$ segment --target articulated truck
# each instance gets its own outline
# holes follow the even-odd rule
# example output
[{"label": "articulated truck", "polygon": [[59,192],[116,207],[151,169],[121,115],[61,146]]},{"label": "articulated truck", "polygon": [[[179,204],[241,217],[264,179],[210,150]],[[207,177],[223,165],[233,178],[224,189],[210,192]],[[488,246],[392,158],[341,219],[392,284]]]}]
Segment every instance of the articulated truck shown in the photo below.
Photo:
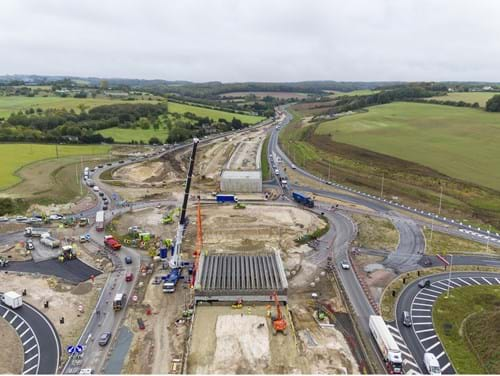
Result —
[{"label": "articulated truck", "polygon": [[403,374],[402,363],[402,354],[398,346],[381,316],[371,315],[369,318],[369,328],[376,342],[379,349],[383,356],[387,371],[391,374]]},{"label": "articulated truck", "polygon": [[292,195],[293,199],[298,203],[310,208],[312,208],[314,207],[314,203],[313,199],[299,192],[293,192]]}]

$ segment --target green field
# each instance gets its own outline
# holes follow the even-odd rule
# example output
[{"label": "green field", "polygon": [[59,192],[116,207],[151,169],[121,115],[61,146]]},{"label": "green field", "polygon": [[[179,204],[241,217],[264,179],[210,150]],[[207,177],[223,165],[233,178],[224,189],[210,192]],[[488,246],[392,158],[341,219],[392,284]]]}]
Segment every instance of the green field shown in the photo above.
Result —
[{"label": "green field", "polygon": [[375,94],[379,92],[380,92],[380,90],[360,89],[358,90],[356,90],[348,92],[342,92],[338,91],[334,92],[333,96],[335,97],[346,96],[353,96],[360,95],[358,96],[365,95]]},{"label": "green field", "polygon": [[488,92],[453,92],[443,96],[438,96],[430,98],[431,99],[441,100],[448,101],[455,101],[457,102],[462,101],[468,103],[473,103],[477,102],[481,107],[485,107],[487,100],[496,94],[500,93]]},{"label": "green field", "polygon": [[[499,361],[500,337],[498,319],[498,308],[500,304],[500,286],[469,286],[460,288],[455,288],[450,291],[450,297],[446,299],[446,294],[441,295],[437,300],[433,309],[433,322],[437,333],[446,350],[454,367],[459,374],[484,374],[489,373],[496,374],[500,372]],[[485,315],[491,319],[484,320]],[[492,320],[492,316],[497,318]]]},{"label": "green field", "polygon": [[[2,167],[0,170],[0,189],[4,189],[19,182],[22,179],[14,174],[22,167],[37,161],[56,158],[56,145],[36,144],[0,144],[0,159],[2,162]],[[60,158],[71,156],[104,154],[110,151],[111,146],[101,145],[87,145],[83,146],[71,145],[57,145],[57,150]]]},{"label": "green field", "polygon": [[157,101],[137,100],[131,101],[118,99],[102,98],[72,98],[68,97],[64,98],[55,96],[43,97],[2,96],[1,96],[0,97],[0,117],[7,118],[11,113],[31,108],[35,109],[39,108],[43,109],[52,108],[61,108],[78,110],[78,105],[83,104],[89,108],[104,105],[122,103],[136,103],[141,102],[154,103]]},{"label": "green field", "polygon": [[146,143],[153,137],[157,137],[163,144],[168,136],[168,130],[165,128],[156,130],[152,128],[144,130],[139,128],[133,129],[128,129],[122,128],[114,127],[110,128],[98,131],[98,132],[105,137],[113,137],[115,143],[128,143],[133,140]]},{"label": "green field", "polygon": [[329,135],[334,141],[353,145],[380,153],[420,164],[434,169],[449,176],[495,189],[500,190],[500,114],[490,113],[476,109],[427,104],[398,102],[369,108],[368,112],[356,114],[320,124],[315,134]]},{"label": "green field", "polygon": [[203,117],[208,117],[214,120],[223,119],[230,121],[234,118],[240,119],[243,123],[255,124],[265,119],[264,117],[251,115],[247,115],[239,114],[216,110],[200,107],[184,104],[169,102],[168,105],[168,111],[171,112],[182,113],[189,112],[193,113],[198,116]]}]

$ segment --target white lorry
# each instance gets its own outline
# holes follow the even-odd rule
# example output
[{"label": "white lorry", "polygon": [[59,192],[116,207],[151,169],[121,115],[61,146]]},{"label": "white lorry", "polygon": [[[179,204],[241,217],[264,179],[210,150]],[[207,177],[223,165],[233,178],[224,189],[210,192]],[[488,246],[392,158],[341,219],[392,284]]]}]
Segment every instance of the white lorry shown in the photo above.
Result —
[{"label": "white lorry", "polygon": [[369,318],[369,328],[382,354],[388,371],[392,374],[403,374],[402,363],[402,354],[396,342],[390,332],[382,317],[381,316],[371,315]]},{"label": "white lorry", "polygon": [[52,237],[51,237],[49,233],[42,234],[40,242],[40,243],[45,245],[51,248],[58,248],[60,245],[60,241]]},{"label": "white lorry", "polygon": [[1,302],[6,305],[13,309],[15,309],[21,307],[23,303],[21,295],[13,291],[9,291],[9,292],[4,293],[1,298]]},{"label": "white lorry", "polygon": [[24,231],[24,236],[31,237],[43,237],[41,236],[47,233],[50,237],[50,234],[47,229],[40,228],[26,227]]},{"label": "white lorry", "polygon": [[437,376],[441,375],[441,369],[438,361],[435,355],[431,353],[427,352],[425,353],[424,354],[424,363],[428,374]]}]

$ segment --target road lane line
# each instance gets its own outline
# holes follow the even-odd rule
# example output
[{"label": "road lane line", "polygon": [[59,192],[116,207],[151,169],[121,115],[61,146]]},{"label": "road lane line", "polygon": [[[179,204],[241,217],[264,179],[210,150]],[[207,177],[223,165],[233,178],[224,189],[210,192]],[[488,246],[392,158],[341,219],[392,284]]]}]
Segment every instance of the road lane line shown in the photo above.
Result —
[{"label": "road lane line", "polygon": [[448,289],[446,288],[445,288],[438,286],[435,284],[434,285],[433,283],[432,288],[434,288],[438,289],[442,291],[446,291]]},{"label": "road lane line", "polygon": [[443,372],[448,368],[449,368],[451,364],[449,361],[446,365],[441,368],[441,372]]},{"label": "road lane line", "polygon": [[406,363],[418,368],[418,365],[412,361],[408,359],[403,360],[407,362]]},{"label": "road lane line", "polygon": [[482,284],[478,282],[478,281],[471,277],[468,278],[477,284],[477,285],[481,285]]},{"label": "road lane line", "polygon": [[416,325],[432,325],[432,322],[419,322],[415,323],[414,321],[413,325],[415,326]]},{"label": "road lane line", "polygon": [[498,284],[500,284],[500,280],[497,278],[494,279],[496,280]]},{"label": "road lane line", "polygon": [[8,316],[9,310],[6,310],[3,315],[3,318],[6,318],[7,314]]},{"label": "road lane line", "polygon": [[458,280],[459,280],[463,283],[464,283],[469,286],[472,285],[470,283],[466,281],[459,277]]},{"label": "road lane line", "polygon": [[437,296],[429,294],[427,294],[423,292],[422,292],[418,295],[424,295],[429,297],[434,298],[434,301],[437,297]]},{"label": "road lane line", "polygon": [[24,325],[24,321],[22,321],[15,329],[17,332],[19,328],[23,325]]},{"label": "road lane line", "polygon": [[33,370],[33,369],[37,367],[37,365],[34,365],[34,366],[27,370],[23,371],[23,374],[26,374]]},{"label": "road lane line", "polygon": [[425,301],[434,302],[435,300],[436,299],[421,298],[420,296],[416,296],[415,300],[416,299]]},{"label": "road lane line", "polygon": [[404,348],[408,350],[409,350],[409,349],[404,342],[405,341],[401,342],[397,340],[396,341],[399,346],[400,347]]},{"label": "road lane line", "polygon": [[438,281],[434,282],[431,286],[434,288],[442,289],[447,290],[448,285],[446,284],[448,283],[444,283],[443,280]]},{"label": "road lane line", "polygon": [[27,354],[37,347],[36,343],[35,345],[30,348],[29,350],[25,351],[25,354]]},{"label": "road lane line", "polygon": [[29,359],[24,362],[25,365],[31,361],[32,360],[36,358],[37,356],[38,358],[38,353],[36,354]]},{"label": "road lane line", "polygon": [[16,320],[18,316],[15,314],[15,315],[10,321],[11,326],[15,320]]},{"label": "road lane line", "polygon": [[34,339],[34,336],[31,337],[23,343],[23,347],[27,344],[32,340]]},{"label": "road lane line", "polygon": [[30,329],[29,326],[28,329],[25,330],[20,336],[21,339]]},{"label": "road lane line", "polygon": [[435,331],[434,330],[433,328],[429,329],[425,329],[417,331],[414,332],[417,333],[417,334],[431,331]]},{"label": "road lane line", "polygon": [[413,359],[413,356],[409,353],[402,350],[400,350],[402,354],[403,354],[412,359]]},{"label": "road lane line", "polygon": [[414,303],[413,304],[413,305],[417,305],[426,306],[432,307],[432,305],[430,304],[420,303],[416,302]]},{"label": "road lane line", "polygon": [[452,279],[449,281],[456,286],[458,287],[462,287],[463,286],[457,283]]},{"label": "road lane line", "polygon": [[444,355],[445,355],[445,351],[441,352],[438,356],[437,354],[436,359],[438,359]]},{"label": "road lane line", "polygon": [[428,315],[412,315],[412,318],[429,318],[432,316]]},{"label": "road lane line", "polygon": [[433,339],[437,337],[437,335],[433,335],[431,336],[430,336],[420,340],[420,342],[424,342],[428,340]]},{"label": "road lane line", "polygon": [[439,345],[440,345],[440,342],[438,341],[434,343],[434,344],[425,350],[428,352],[429,352],[433,349]]},{"label": "road lane line", "polygon": [[415,311],[425,312],[429,312],[432,310],[428,309],[412,308],[411,312],[412,310],[412,312]]},{"label": "road lane line", "polygon": [[490,285],[492,285],[492,283],[487,279],[483,277],[481,277],[482,279]]}]

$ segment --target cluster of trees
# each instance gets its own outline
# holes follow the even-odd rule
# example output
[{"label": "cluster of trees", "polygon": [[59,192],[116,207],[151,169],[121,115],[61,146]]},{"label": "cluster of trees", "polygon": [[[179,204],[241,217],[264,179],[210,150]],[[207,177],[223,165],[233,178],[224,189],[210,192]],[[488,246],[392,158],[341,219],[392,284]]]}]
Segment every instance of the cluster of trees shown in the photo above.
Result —
[{"label": "cluster of trees", "polygon": [[435,89],[421,85],[401,85],[396,87],[392,87],[373,94],[358,96],[343,96],[338,99],[330,112],[333,113],[339,113],[357,110],[365,107],[389,103],[396,101],[409,100],[413,100],[421,98],[426,98],[442,94],[442,92],[438,90],[439,86]]},{"label": "cluster of trees", "polygon": [[27,202],[21,199],[1,198],[0,199],[0,216],[2,216],[8,214],[14,214],[20,212],[24,212],[27,208]]},{"label": "cluster of trees", "polygon": [[487,101],[486,106],[486,111],[491,112],[500,112],[500,95],[495,95]]},{"label": "cluster of trees", "polygon": [[199,118],[192,114],[187,113],[183,115],[187,118],[194,116],[197,119],[190,119],[196,121],[187,121],[179,120],[167,123],[167,125],[169,132],[166,142],[169,143],[176,143],[184,141],[190,138],[196,137],[200,138],[206,135],[234,130],[238,130],[248,126],[247,122],[242,124],[241,120],[234,118],[230,121],[222,119],[215,121],[207,117],[205,118]]},{"label": "cluster of trees", "polygon": [[88,110],[82,105],[79,113],[73,110],[59,109],[35,110],[29,109],[24,112],[13,113],[5,122],[0,125],[0,141],[58,142],[63,141],[88,143],[113,142],[113,138],[105,138],[94,131],[118,126],[125,127],[131,127],[146,122],[157,122],[159,116],[167,113],[167,107],[162,104],[127,104],[102,105]]},{"label": "cluster of trees", "polygon": [[470,103],[471,102],[457,101],[446,100],[428,99],[426,100],[416,99],[411,100],[413,101],[421,103],[428,103],[441,105],[445,105],[459,107],[465,107],[478,108],[480,107],[478,102]]}]

